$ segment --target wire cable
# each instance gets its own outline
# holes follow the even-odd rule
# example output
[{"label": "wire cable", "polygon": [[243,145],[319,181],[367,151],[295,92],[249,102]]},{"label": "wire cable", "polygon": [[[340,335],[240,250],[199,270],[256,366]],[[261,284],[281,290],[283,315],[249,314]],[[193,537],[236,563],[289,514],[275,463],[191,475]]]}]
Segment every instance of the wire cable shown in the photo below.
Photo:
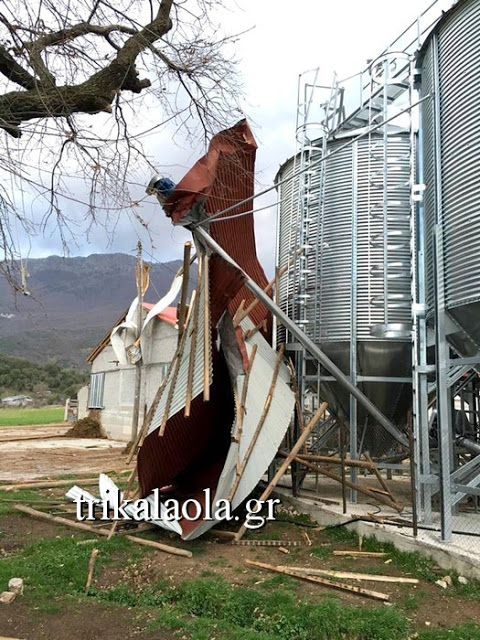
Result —
[{"label": "wire cable", "polygon": [[431,97],[430,94],[420,99],[416,102],[402,109],[390,117],[384,120],[380,123],[368,129],[357,136],[351,139],[344,145],[340,146],[308,167],[309,168],[302,169],[271,186],[245,199],[218,212],[206,219],[191,225],[192,230],[198,227],[209,223],[226,213],[235,209],[244,204],[248,203],[282,185],[297,178],[305,172],[313,169],[362,138],[368,135],[387,124],[401,115],[409,111]]}]

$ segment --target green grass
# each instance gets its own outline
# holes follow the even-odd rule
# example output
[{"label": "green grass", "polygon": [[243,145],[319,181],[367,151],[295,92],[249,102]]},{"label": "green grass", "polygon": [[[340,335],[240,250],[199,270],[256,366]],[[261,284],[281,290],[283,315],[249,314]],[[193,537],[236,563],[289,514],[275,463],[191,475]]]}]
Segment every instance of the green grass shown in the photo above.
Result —
[{"label": "green grass", "polygon": [[[62,537],[39,541],[29,544],[19,553],[13,553],[0,559],[0,588],[5,589],[10,578],[18,575],[24,579],[26,594],[36,601],[43,601],[66,594],[73,595],[83,594],[91,550],[90,545],[77,545],[77,541],[88,536],[77,536],[73,537]],[[140,557],[144,552],[123,538],[115,537],[110,541],[102,540],[96,566],[97,572],[103,564],[112,562],[114,556],[121,552],[128,552],[130,561],[135,557]],[[59,529],[60,535],[63,530]]]},{"label": "green grass", "polygon": [[62,422],[64,418],[64,406],[48,406],[37,408],[0,408],[0,427],[5,426],[14,426],[37,425]]},{"label": "green grass", "polygon": [[[299,601],[298,596],[278,587],[272,592],[242,587],[234,587],[221,579],[184,581],[177,589],[160,587],[157,594],[164,603],[152,628],[160,629],[166,626],[175,629],[180,627],[189,633],[191,640],[208,640],[213,637],[234,639],[281,640],[362,640],[405,640],[410,630],[408,623],[400,612],[393,608],[384,607],[360,609],[350,606],[345,606],[335,599],[328,598],[317,604]],[[144,602],[142,593],[132,593],[127,600],[129,606]],[[150,592],[147,592],[147,599],[151,598]]]},{"label": "green grass", "polygon": [[480,640],[480,626],[475,623],[469,623],[452,629],[440,630],[429,630],[421,631],[418,635],[418,640]]},{"label": "green grass", "polygon": [[[17,503],[21,504],[26,503],[27,504],[32,501],[39,501],[47,499],[36,491],[32,490],[24,489],[13,492],[2,491],[0,486],[0,517],[13,513],[20,514],[20,512],[15,510],[12,506]],[[0,532],[1,530],[1,521],[0,523]],[[33,505],[36,509],[36,505]]]},{"label": "green grass", "polygon": [[[387,608],[383,606],[361,607],[345,605],[337,598],[325,597],[319,601],[303,600],[296,590],[298,583],[287,576],[276,576],[263,580],[259,588],[234,586],[210,571],[204,571],[199,579],[186,581],[176,585],[164,581],[139,589],[123,583],[107,588],[92,588],[87,599],[110,605],[135,609],[132,615],[140,617],[147,612],[154,620],[151,625],[152,630],[169,628],[192,640],[226,639],[231,640],[367,640],[407,640],[412,637],[413,629],[401,608],[397,606]],[[21,551],[8,554],[0,559],[0,588],[4,588],[12,576],[22,576],[25,581],[25,599],[35,609],[45,614],[54,614],[74,601],[76,607],[87,601],[84,590],[91,545],[76,545],[80,539],[85,539],[89,534],[76,534],[70,537],[67,531],[59,530],[60,537],[31,543]],[[114,563],[124,566],[137,562],[150,550],[132,545],[128,540],[119,537],[99,542],[99,554],[95,571],[98,576],[103,566]],[[471,624],[446,631],[422,630],[418,636],[418,640],[480,640],[480,625]],[[419,593],[405,599],[402,607],[408,612],[417,609]],[[473,583],[465,586],[473,589]]]}]

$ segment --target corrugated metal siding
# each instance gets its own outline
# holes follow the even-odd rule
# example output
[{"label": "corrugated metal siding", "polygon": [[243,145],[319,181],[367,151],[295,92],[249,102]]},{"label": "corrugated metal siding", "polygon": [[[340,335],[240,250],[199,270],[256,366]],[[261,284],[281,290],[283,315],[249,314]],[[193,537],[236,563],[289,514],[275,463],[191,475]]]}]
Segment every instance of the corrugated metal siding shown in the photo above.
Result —
[{"label": "corrugated metal siding", "polygon": [[[309,250],[307,263],[309,271],[307,316],[310,321],[305,330],[311,338],[322,342],[349,340],[351,328],[351,288],[354,271],[352,263],[353,221],[353,206],[357,202],[357,226],[356,237],[357,259],[357,336],[362,339],[371,339],[371,326],[386,322],[384,309],[385,289],[384,285],[383,194],[384,143],[381,136],[371,135],[345,147],[346,140],[331,141],[327,143],[328,152],[336,153],[325,161],[325,186],[323,216],[320,207],[320,171],[312,177],[312,203],[309,208],[310,218]],[[388,323],[409,323],[411,318],[410,267],[409,135],[389,136],[387,153],[388,231]],[[298,246],[298,235],[291,230],[299,227],[298,196],[298,178],[280,186],[278,264],[283,267]],[[282,278],[279,289],[280,306],[290,317],[295,318],[295,293],[298,289],[298,275],[293,268],[289,277]],[[279,174],[280,181],[292,175],[295,163],[293,157],[283,167]],[[285,331],[280,328],[278,336],[280,341],[285,340]]]},{"label": "corrugated metal siding", "polygon": [[[190,359],[190,354],[192,350],[192,332],[194,315],[192,311],[189,316],[189,321],[185,329],[187,336],[179,367],[172,398],[167,418],[171,417],[185,407]],[[196,330],[195,352],[192,388],[192,399],[202,393],[204,388],[204,341],[205,331],[204,315],[205,303],[204,280],[203,278],[198,292],[199,300],[199,309]],[[159,428],[162,422],[173,381],[174,366],[170,371],[170,378],[165,387],[162,396],[151,421],[148,431],[150,433]],[[211,359],[209,363],[210,381],[212,377],[212,364]],[[211,343],[211,334],[209,330],[208,337]],[[211,354],[211,344],[209,351]]]},{"label": "corrugated metal siding", "polygon": [[[284,437],[292,416],[295,400],[289,385],[290,375],[287,367],[283,363],[280,368],[276,386],[267,416],[232,500],[234,509],[252,492],[273,459]],[[247,409],[243,424],[243,431],[240,444],[239,460],[241,465],[260,420],[268,393],[278,355],[273,351],[261,334],[257,332],[246,342],[249,355],[256,343],[257,351],[251,371],[246,400]],[[236,478],[236,464],[239,445],[232,441],[216,487],[215,500],[228,499]],[[185,538],[192,540],[214,526],[215,522],[202,522],[195,528],[191,527]],[[242,393],[244,378],[243,374],[237,378],[237,393],[240,398]],[[248,318],[240,324],[246,331],[254,326]]]},{"label": "corrugated metal siding", "polygon": [[210,470],[215,460],[220,459],[222,466],[230,444],[230,434],[234,418],[234,403],[228,371],[223,358],[214,352],[213,380],[210,389],[211,400],[205,403],[201,394],[192,401],[190,417],[185,419],[183,408],[170,418],[163,436],[159,438],[158,431],[151,432],[144,441],[138,456],[138,471],[141,493],[145,497],[155,488],[174,483],[178,484],[180,493],[190,494],[207,486],[200,483],[199,477]]},{"label": "corrugated metal siding", "polygon": [[[180,182],[164,206],[176,224],[191,210],[195,203],[205,200],[205,210],[208,217],[234,204],[252,196],[254,192],[254,170],[257,145],[246,120],[242,120],[233,127],[221,132],[212,138],[207,154],[199,160]],[[209,231],[212,236],[260,287],[264,288],[268,282],[257,257],[255,240],[253,214],[222,222],[212,222]],[[247,306],[256,298],[246,287],[242,287],[230,303],[229,309],[232,316],[244,298]],[[256,306],[250,315],[256,325],[266,319],[271,326],[271,315],[261,303]],[[225,214],[225,217],[250,211],[256,206],[252,201],[240,205]]]},{"label": "corrugated metal siding", "polygon": [[[233,498],[233,507],[237,506],[250,494],[273,459],[282,441],[291,419],[295,401],[294,395],[289,385],[290,374],[288,369],[283,363],[280,368],[267,417],[249,459],[236,492]],[[243,423],[243,432],[240,444],[239,459],[242,461],[249,446],[263,411],[273,373],[277,359],[277,353],[272,350],[261,335],[257,332],[248,342],[247,347],[249,355],[255,343],[257,347],[257,352],[251,371],[246,400],[247,411]],[[243,375],[237,379],[237,392],[240,396],[243,386]],[[242,322],[242,327],[246,330],[253,326],[248,319]]]},{"label": "corrugated metal siding", "polygon": [[[457,320],[475,341],[480,345],[480,323],[472,321],[467,305],[480,301],[480,111],[478,106],[480,101],[480,0],[467,0],[458,4],[438,25],[423,53],[422,94],[426,94],[434,90],[440,103],[440,121],[436,122],[431,100],[422,103],[422,115],[424,126],[424,159],[427,190],[425,200],[428,302],[432,306],[434,301],[433,234],[436,216],[434,192],[437,187],[435,180],[435,131],[438,127],[441,160],[437,172],[441,181],[441,205],[439,219],[443,232],[445,271],[445,296],[447,308],[453,309]],[[434,47],[438,50],[438,71],[434,78]]]},{"label": "corrugated metal siding", "polygon": [[[434,268],[433,235],[436,217],[435,167],[434,110],[434,100],[430,99],[422,103],[423,160],[424,181],[426,186],[424,197],[424,209],[426,240],[425,247],[426,291],[427,304],[432,308],[434,303],[434,289],[435,279]],[[424,55],[420,96],[424,97],[432,94],[434,89],[433,49],[431,46]]]}]

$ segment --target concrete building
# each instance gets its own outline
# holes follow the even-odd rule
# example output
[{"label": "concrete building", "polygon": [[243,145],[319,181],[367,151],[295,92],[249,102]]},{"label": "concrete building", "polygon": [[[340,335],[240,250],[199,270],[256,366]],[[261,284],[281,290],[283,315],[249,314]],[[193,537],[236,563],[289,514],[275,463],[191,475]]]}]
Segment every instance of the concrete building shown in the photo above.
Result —
[{"label": "concrete building", "polygon": [[[91,352],[87,359],[91,366],[90,383],[78,392],[78,416],[80,420],[94,409],[99,411],[102,427],[107,437],[117,440],[129,441],[131,436],[135,389],[136,366],[131,364],[120,364],[110,342],[111,329],[102,340]],[[176,322],[176,308],[168,307],[148,324],[142,335],[141,343],[142,355],[140,407],[140,425],[158,389],[176,349],[178,332]],[[145,315],[152,305],[144,304]],[[114,325],[118,325],[124,320],[124,316]]]},{"label": "concrete building", "polygon": [[22,395],[17,395],[15,396],[6,397],[1,400],[2,406],[15,407],[21,407],[28,406],[33,404],[33,400],[30,396]]}]

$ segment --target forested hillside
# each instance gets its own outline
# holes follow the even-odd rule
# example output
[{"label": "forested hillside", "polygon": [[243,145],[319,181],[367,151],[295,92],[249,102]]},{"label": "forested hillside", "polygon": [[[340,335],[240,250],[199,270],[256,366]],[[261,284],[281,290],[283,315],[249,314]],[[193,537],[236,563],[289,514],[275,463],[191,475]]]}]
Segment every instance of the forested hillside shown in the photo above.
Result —
[{"label": "forested hillside", "polygon": [[65,398],[74,395],[82,385],[86,383],[88,379],[87,373],[69,368],[64,368],[53,362],[42,365],[18,358],[0,355],[0,396],[20,394],[30,395],[38,401],[48,401],[48,403],[63,402]]}]

